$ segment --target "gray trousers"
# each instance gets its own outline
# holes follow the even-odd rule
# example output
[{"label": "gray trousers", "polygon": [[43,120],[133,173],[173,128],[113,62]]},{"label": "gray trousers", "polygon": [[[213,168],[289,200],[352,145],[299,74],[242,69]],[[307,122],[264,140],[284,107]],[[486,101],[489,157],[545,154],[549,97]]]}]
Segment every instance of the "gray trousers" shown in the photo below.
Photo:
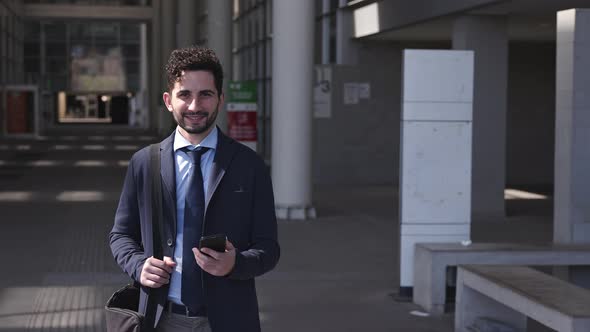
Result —
[{"label": "gray trousers", "polygon": [[159,332],[211,332],[211,330],[208,319],[207,317],[186,317],[186,316],[168,312],[165,310],[162,314],[162,316],[157,326],[156,331]]}]

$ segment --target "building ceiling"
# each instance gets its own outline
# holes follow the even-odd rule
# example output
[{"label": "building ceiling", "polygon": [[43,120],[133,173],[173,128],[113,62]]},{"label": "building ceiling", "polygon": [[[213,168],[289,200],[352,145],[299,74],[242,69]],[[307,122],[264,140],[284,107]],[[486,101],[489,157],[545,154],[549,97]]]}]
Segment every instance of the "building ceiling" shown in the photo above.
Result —
[{"label": "building ceiling", "polygon": [[386,31],[366,37],[367,40],[394,41],[451,41],[453,23],[455,18],[461,15],[499,15],[506,16],[508,20],[508,35],[510,40],[523,41],[555,41],[556,29],[556,12],[562,10],[573,8],[590,8],[590,0],[512,0],[456,14],[441,17],[411,25],[398,29]]}]

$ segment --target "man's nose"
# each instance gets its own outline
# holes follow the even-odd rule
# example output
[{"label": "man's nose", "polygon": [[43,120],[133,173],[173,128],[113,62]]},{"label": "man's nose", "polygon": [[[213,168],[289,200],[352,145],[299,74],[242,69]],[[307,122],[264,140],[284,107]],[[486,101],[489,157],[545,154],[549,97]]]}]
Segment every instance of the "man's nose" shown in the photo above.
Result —
[{"label": "man's nose", "polygon": [[198,108],[198,98],[196,97],[194,98],[190,101],[189,108],[189,110],[197,110]]}]

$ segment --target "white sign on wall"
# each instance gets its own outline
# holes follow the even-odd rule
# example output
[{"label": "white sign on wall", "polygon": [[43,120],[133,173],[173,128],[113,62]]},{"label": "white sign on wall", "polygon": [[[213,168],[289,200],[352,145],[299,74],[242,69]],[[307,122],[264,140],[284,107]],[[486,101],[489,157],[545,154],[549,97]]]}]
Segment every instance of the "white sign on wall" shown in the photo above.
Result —
[{"label": "white sign on wall", "polygon": [[346,105],[351,105],[358,104],[361,99],[370,99],[370,83],[366,82],[361,83],[357,82],[348,82],[343,84],[343,103]]},{"label": "white sign on wall", "polygon": [[371,94],[370,89],[371,91],[371,87],[370,83],[366,82],[362,83],[358,83],[358,87],[359,97],[361,99],[370,99]]},{"label": "white sign on wall", "polygon": [[332,81],[332,68],[325,66],[315,66],[315,77],[313,99],[313,104],[314,118],[330,118],[331,116]]},{"label": "white sign on wall", "polygon": [[344,97],[343,103],[346,105],[351,105],[358,104],[359,102],[359,93],[358,84],[356,83],[344,83],[343,88],[343,99]]}]

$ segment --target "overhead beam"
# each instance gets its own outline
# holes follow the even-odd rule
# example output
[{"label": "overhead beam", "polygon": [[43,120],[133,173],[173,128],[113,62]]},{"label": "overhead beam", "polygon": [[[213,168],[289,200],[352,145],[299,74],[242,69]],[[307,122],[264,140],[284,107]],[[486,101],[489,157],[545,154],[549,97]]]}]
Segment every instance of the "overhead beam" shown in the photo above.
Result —
[{"label": "overhead beam", "polygon": [[137,21],[141,21],[148,22],[152,20],[153,14],[152,7],[146,6],[105,6],[73,5],[51,4],[26,4],[24,7],[24,16],[30,18],[61,19],[85,19],[126,21],[124,20]]},{"label": "overhead beam", "polygon": [[449,15],[469,11],[486,6],[506,1],[506,0],[419,0],[408,1],[404,0],[391,0],[389,1],[366,1],[356,2],[348,6],[353,12],[354,22],[355,28],[354,37],[359,38],[368,36],[387,31],[397,29],[438,18]]}]

